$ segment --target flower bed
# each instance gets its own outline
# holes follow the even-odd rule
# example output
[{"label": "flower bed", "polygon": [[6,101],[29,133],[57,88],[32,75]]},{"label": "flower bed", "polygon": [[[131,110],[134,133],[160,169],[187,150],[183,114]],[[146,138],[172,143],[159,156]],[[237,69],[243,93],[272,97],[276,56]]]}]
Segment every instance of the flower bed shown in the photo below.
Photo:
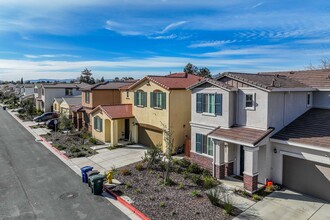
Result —
[{"label": "flower bed", "polygon": [[[155,167],[148,170],[145,168],[146,164],[139,163],[126,166],[115,172],[115,178],[124,183],[115,189],[115,193],[128,196],[134,201],[133,205],[145,214],[152,219],[228,219],[232,219],[233,216],[225,213],[223,208],[212,205],[206,194],[206,190],[211,188],[220,183],[213,179],[208,172],[201,169],[195,165],[188,165],[189,161],[185,162],[174,162],[170,176],[171,184],[164,185],[163,172],[161,163]],[[239,211],[235,209],[232,213],[239,214]]]}]

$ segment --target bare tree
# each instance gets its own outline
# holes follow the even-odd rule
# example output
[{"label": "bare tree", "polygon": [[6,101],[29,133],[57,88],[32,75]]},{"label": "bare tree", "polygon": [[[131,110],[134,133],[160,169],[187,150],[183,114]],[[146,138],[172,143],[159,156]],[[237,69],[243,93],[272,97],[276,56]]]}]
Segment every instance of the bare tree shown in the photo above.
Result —
[{"label": "bare tree", "polygon": [[173,145],[174,139],[172,138],[174,132],[168,128],[167,127],[166,125],[162,123],[164,137],[165,145],[166,143],[165,150],[165,167],[164,184],[166,185],[171,184],[170,174],[172,165],[172,161]]},{"label": "bare tree", "polygon": [[330,59],[329,57],[325,57],[320,60],[320,65],[316,66],[314,66],[311,62],[308,66],[304,67],[309,70],[315,70],[319,69],[328,70],[330,69]]}]

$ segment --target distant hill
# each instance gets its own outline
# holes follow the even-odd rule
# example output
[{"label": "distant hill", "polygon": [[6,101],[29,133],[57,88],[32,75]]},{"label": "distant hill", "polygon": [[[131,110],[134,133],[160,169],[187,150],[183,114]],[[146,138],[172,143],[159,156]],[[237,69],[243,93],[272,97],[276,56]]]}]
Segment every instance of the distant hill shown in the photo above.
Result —
[{"label": "distant hill", "polygon": [[46,79],[39,79],[31,80],[27,80],[30,81],[32,83],[45,82],[49,81],[50,82],[56,82],[54,81],[59,82],[71,83],[69,82],[75,79],[50,79],[44,78]]}]

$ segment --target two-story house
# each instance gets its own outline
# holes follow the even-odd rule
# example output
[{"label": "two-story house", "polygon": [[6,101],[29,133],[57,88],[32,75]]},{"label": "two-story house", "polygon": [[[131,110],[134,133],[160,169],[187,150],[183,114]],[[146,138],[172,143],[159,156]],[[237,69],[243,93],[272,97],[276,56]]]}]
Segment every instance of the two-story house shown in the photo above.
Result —
[{"label": "two-story house", "polygon": [[[192,92],[191,146],[191,160],[212,171],[214,176],[220,179],[230,176],[242,178],[245,189],[250,192],[257,191],[257,183],[264,183],[267,179],[304,193],[328,200],[330,195],[330,144],[329,140],[330,136],[329,130],[330,126],[330,100],[329,96],[330,86],[329,73],[319,71],[315,74],[307,71],[298,72],[250,74],[236,73],[225,73],[213,80],[209,79],[197,83],[189,88]],[[323,119],[324,123],[319,124]]]},{"label": "two-story house", "polygon": [[20,101],[23,101],[29,99],[34,99],[34,90],[35,84],[25,84],[21,86],[21,92]]},{"label": "two-story house", "polygon": [[[60,97],[81,95],[81,91],[84,87],[88,86],[88,84],[82,83],[54,83],[52,84],[41,84],[40,89],[37,84],[37,93],[35,93],[36,99],[36,103],[37,109],[39,109],[45,112],[53,111],[53,102],[54,98]],[[39,97],[39,93],[41,93],[40,95]]]},{"label": "two-story house", "polygon": [[78,106],[76,105],[81,105],[81,95],[77,95],[79,96],[67,96],[58,98],[54,98],[53,105],[53,112],[55,112],[59,114],[62,114],[71,119],[72,117],[72,108]]}]

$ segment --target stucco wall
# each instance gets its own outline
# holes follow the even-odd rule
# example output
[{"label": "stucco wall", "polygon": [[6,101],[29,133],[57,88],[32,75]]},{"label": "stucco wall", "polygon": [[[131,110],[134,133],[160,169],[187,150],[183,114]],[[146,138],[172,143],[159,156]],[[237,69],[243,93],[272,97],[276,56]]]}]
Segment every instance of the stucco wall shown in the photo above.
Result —
[{"label": "stucco wall", "polygon": [[325,108],[330,109],[330,91],[325,91],[327,92],[313,92],[313,106],[317,108]]},{"label": "stucco wall", "polygon": [[116,105],[121,104],[120,90],[93,90],[91,91],[90,92],[90,102],[88,103],[85,102],[85,91],[82,92],[82,105],[85,107],[94,108],[98,106],[99,105]]},{"label": "stucco wall", "polygon": [[312,107],[307,107],[307,92],[274,92],[269,94],[269,101],[268,126],[273,127],[278,131],[290,123]]},{"label": "stucco wall", "polygon": [[[251,88],[239,88],[238,94],[237,97],[237,112],[236,123],[239,125],[245,126],[253,128],[265,129],[268,128],[267,118],[268,116],[268,93],[259,89],[254,88],[250,87]],[[245,109],[245,94],[251,94],[249,93],[255,94],[255,106],[254,110]]]},{"label": "stucco wall", "polygon": [[[276,143],[272,143],[271,147],[272,157],[271,171],[271,176],[272,180],[276,183],[282,184],[282,180],[283,160],[283,154],[279,151],[283,151],[293,153],[297,153],[303,155],[306,159],[311,160],[318,159],[318,162],[330,165],[330,157],[329,159],[330,151],[326,152],[319,150],[310,149],[299,147],[292,146]],[[274,151],[274,148],[276,148],[277,152],[275,155]],[[329,155],[326,158],[325,155]],[[314,156],[312,155],[316,155],[316,157]]]},{"label": "stucco wall", "polygon": [[[111,122],[109,118],[104,114],[100,111],[98,111],[91,115],[91,122],[90,124],[92,128],[92,136],[97,139],[103,142],[106,142],[105,137],[106,139],[106,134],[105,136],[106,131],[109,131],[106,128],[106,123],[105,121],[106,119],[110,121]],[[93,117],[97,117],[96,116],[100,117],[103,120],[102,125],[103,127],[102,132],[98,131],[94,129],[94,121]],[[111,124],[110,122],[109,125]]]},{"label": "stucco wall", "polygon": [[[201,88],[199,87],[197,88],[192,90],[191,100],[191,122],[193,123],[204,124],[215,127],[221,126],[223,127],[227,127],[231,126],[229,113],[231,112],[230,107],[229,97],[229,92],[217,87],[205,87]],[[210,115],[201,113],[197,113],[196,108],[197,93],[215,93],[222,94],[222,115]]]},{"label": "stucco wall", "polygon": [[[44,95],[41,96],[41,97],[44,102],[44,111],[47,112],[51,110],[51,107],[53,103],[54,98],[58,97],[64,97],[65,95],[65,88],[46,88],[45,91]],[[73,96],[80,95],[81,95],[81,91],[76,89],[77,88],[73,88],[72,90]]]},{"label": "stucco wall", "polygon": [[60,113],[65,115],[65,116],[69,118],[72,113],[70,110],[70,106],[64,101],[60,104]]}]

